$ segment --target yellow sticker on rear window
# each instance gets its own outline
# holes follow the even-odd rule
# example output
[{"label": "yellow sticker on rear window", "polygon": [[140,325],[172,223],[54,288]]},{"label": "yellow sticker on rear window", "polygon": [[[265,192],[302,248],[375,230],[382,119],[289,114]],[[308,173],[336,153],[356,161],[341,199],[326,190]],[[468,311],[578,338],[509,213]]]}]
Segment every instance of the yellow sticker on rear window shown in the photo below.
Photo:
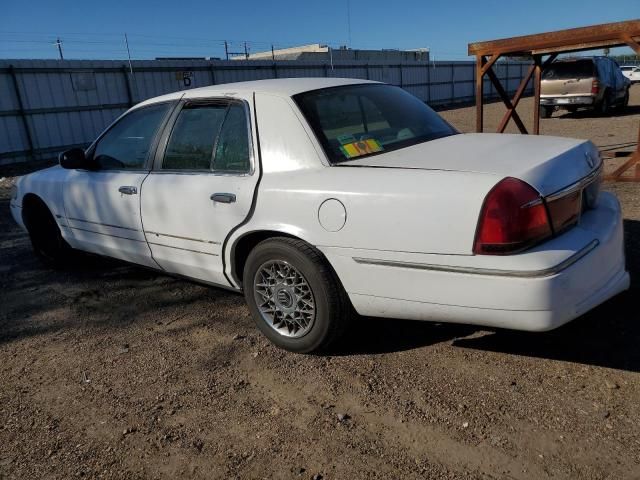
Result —
[{"label": "yellow sticker on rear window", "polygon": [[344,144],[340,146],[340,149],[346,158],[352,158],[368,154],[379,152],[384,150],[377,140],[373,139],[366,139],[362,140]]}]

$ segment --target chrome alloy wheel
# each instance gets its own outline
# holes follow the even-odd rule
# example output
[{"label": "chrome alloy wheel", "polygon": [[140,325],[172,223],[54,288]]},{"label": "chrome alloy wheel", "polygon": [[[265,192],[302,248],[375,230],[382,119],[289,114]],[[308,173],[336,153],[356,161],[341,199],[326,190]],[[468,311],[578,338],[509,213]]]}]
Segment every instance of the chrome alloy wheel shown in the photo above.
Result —
[{"label": "chrome alloy wheel", "polygon": [[259,267],[254,277],[253,287],[256,304],[263,320],[272,328],[280,334],[287,337],[299,338],[308,333],[313,326],[316,314],[315,300],[311,289],[304,276],[294,267],[286,261],[277,260],[266,262]]}]

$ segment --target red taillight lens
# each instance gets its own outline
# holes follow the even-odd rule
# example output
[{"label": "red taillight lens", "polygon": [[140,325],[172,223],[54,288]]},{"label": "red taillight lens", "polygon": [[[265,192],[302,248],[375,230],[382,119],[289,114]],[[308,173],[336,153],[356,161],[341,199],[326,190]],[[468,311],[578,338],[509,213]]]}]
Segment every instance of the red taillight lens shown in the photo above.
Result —
[{"label": "red taillight lens", "polygon": [[548,201],[547,206],[551,220],[553,230],[556,235],[577,223],[582,209],[582,189],[554,200]]},{"label": "red taillight lens", "polygon": [[600,84],[598,80],[593,80],[592,85],[591,93],[594,94],[594,95],[599,93],[600,88]]},{"label": "red taillight lens", "polygon": [[480,254],[501,255],[519,252],[546,238],[550,237],[552,233],[545,206],[538,192],[532,187],[523,181],[509,177],[498,183],[489,193],[484,202],[480,215],[473,253]]}]

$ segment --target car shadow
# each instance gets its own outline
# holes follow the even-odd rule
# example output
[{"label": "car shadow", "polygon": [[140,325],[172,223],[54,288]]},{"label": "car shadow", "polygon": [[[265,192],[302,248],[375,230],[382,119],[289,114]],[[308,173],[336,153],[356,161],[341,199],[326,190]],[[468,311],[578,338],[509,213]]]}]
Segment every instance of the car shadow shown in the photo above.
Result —
[{"label": "car shadow", "polygon": [[332,354],[339,355],[352,355],[388,353],[424,347],[442,342],[451,342],[454,347],[571,362],[636,372],[640,372],[640,321],[634,299],[638,299],[640,270],[640,221],[625,220],[625,247],[627,258],[627,268],[631,274],[632,285],[630,290],[610,300],[577,319],[553,331],[538,333],[522,332],[510,330],[491,330],[483,327],[390,319],[359,318],[354,323],[342,345]]},{"label": "car shadow", "polygon": [[600,118],[615,117],[620,117],[631,116],[640,114],[640,105],[631,105],[624,108],[616,107],[611,108],[607,114],[603,116],[591,109],[581,109],[574,112],[570,112],[566,110],[560,110],[556,111],[553,118],[564,119]]},{"label": "car shadow", "polygon": [[[640,290],[640,221],[624,220],[627,267],[631,274],[632,286],[630,290],[565,326],[551,332],[533,334],[513,331],[492,331],[475,326],[374,318],[357,318],[345,338],[330,354],[340,356],[389,353],[416,349],[448,341],[455,347],[566,361],[638,372],[640,368],[640,323],[634,301]],[[129,265],[119,261],[83,254],[82,259],[66,272],[55,272],[44,269],[31,254],[26,236],[10,223],[7,200],[1,199],[0,226],[5,227],[4,243],[0,251],[5,273],[0,278],[0,305],[11,296],[19,301],[12,315],[0,310],[0,344],[26,337],[76,326],[73,320],[55,324],[33,323],[26,321],[39,312],[53,307],[46,295],[55,300],[49,283],[55,283],[67,294],[69,289],[73,290],[73,302],[84,302],[82,287],[87,280],[98,291],[104,285],[92,283],[116,279],[125,280],[117,288],[127,291],[135,288],[139,295],[156,300],[149,302],[132,302],[126,309],[126,321],[108,322],[111,327],[124,327],[146,312],[171,306],[187,306],[195,299],[205,295],[212,302],[232,302],[240,304],[242,300],[238,295],[214,288],[198,290],[186,295],[175,296],[166,294],[184,286],[184,280],[170,279],[161,273]],[[100,310],[114,309],[107,299],[97,295],[91,301],[92,308]]]}]

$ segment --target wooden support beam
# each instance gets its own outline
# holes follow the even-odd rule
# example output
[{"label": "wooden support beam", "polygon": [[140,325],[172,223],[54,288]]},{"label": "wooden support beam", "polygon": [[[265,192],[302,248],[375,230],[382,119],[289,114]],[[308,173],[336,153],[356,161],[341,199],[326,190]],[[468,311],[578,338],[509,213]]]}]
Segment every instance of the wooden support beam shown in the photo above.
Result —
[{"label": "wooden support beam", "polygon": [[633,39],[630,35],[626,35],[622,38],[624,38],[624,40],[628,45],[631,48],[636,52],[636,54],[640,55],[640,44]]},{"label": "wooden support beam", "polygon": [[483,56],[477,56],[476,60],[475,87],[476,111],[476,132],[481,133],[483,132],[483,112],[484,108],[483,91],[483,81],[484,75],[483,68],[486,63],[486,58]]},{"label": "wooden support beam", "polygon": [[497,132],[503,134],[509,121],[512,117],[523,94],[529,81],[531,78],[535,68],[535,65],[532,65],[527,72],[523,78],[511,102],[512,104],[511,108],[507,108],[507,110],[502,119],[498,127]]},{"label": "wooden support beam", "polygon": [[554,53],[547,58],[547,60],[542,63],[542,55],[534,55],[534,62],[535,73],[534,84],[534,130],[534,134],[539,136],[540,130],[540,106],[541,84],[541,80],[542,72],[557,58],[558,54]]},{"label": "wooden support beam", "polygon": [[540,55],[536,55],[534,58],[534,91],[533,130],[533,134],[539,135],[540,131],[540,106],[541,84],[542,68]]},{"label": "wooden support beam", "polygon": [[[630,158],[610,174],[604,178],[607,180],[622,182],[640,182],[640,128],[639,130],[637,148]],[[628,177],[622,177],[623,174],[635,166],[635,175]]]},{"label": "wooden support beam", "polygon": [[511,115],[514,121],[518,127],[521,133],[527,134],[528,132],[525,126],[517,112],[515,110],[507,93],[504,89],[499,79],[490,67],[487,71],[487,74],[495,87],[499,95],[503,102],[506,106],[508,110],[511,110]]},{"label": "wooden support beam", "polygon": [[495,63],[500,57],[500,53],[495,53],[497,54],[492,55],[489,60],[485,62],[485,63],[482,67],[482,75],[484,76],[487,72]]},{"label": "wooden support beam", "polygon": [[467,46],[469,55],[490,55],[496,52],[500,52],[504,55],[515,54],[530,54],[535,51],[541,54],[557,51],[573,52],[595,47],[594,44],[599,44],[601,48],[605,46],[615,47],[623,45],[628,42],[621,40],[625,35],[634,38],[640,37],[640,18],[628,21],[590,26],[502,39],[482,42],[471,43]]}]

